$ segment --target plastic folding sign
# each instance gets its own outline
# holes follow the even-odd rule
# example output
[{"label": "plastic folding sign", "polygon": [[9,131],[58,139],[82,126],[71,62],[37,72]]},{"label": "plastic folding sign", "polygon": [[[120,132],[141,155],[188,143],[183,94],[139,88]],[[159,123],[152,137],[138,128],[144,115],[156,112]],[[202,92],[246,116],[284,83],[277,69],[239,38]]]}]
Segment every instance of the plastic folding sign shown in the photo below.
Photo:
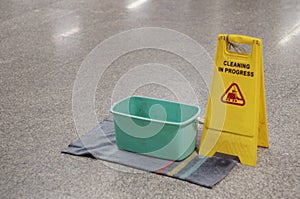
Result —
[{"label": "plastic folding sign", "polygon": [[[208,102],[201,143],[199,150],[199,155],[212,156],[217,152],[223,153],[239,157],[241,163],[248,165],[255,166],[257,157],[257,146],[268,147],[268,139],[266,115],[266,107],[264,87],[264,81],[262,49],[262,42],[260,39],[246,36],[236,35],[228,35],[222,34],[218,36],[218,44],[216,54],[214,69]],[[230,50],[229,46],[240,45],[238,44],[250,45],[251,49],[250,53],[238,51],[234,52]]]}]

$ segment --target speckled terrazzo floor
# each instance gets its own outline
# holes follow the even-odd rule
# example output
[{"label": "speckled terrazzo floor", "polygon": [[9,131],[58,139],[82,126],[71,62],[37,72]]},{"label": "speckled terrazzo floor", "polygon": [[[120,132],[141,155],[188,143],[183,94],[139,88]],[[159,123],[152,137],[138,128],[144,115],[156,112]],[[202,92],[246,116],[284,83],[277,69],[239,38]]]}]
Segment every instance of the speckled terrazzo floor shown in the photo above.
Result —
[{"label": "speckled terrazzo floor", "polygon": [[[299,198],[300,161],[299,140],[300,92],[299,88],[300,62],[300,5],[298,1],[198,1],[194,0],[182,1],[145,1],[140,5],[133,8],[134,1],[88,0],[84,1],[62,0],[39,0],[9,1],[0,1],[0,133],[1,137],[0,162],[0,198],[204,198]],[[77,72],[82,62],[89,52],[101,42],[113,35],[134,28],[153,26],[172,29],[188,35],[204,47],[211,57],[214,58],[218,33],[234,33],[255,36],[263,39],[264,51],[265,80],[270,149],[258,149],[258,160],[255,168],[239,164],[223,181],[211,190],[178,180],[110,164],[97,160],[61,154],[60,151],[81,134],[88,131],[90,127],[82,125],[76,131],[72,109],[72,91]],[[126,54],[120,57],[109,66],[98,83],[95,109],[99,121],[108,115],[114,86],[120,77],[133,66],[150,62],[166,64],[175,68],[188,78],[199,96],[208,92],[195,74],[192,67],[188,63],[172,53],[150,49],[145,49]],[[135,93],[172,100],[175,96],[166,88],[154,84],[141,86]]]}]

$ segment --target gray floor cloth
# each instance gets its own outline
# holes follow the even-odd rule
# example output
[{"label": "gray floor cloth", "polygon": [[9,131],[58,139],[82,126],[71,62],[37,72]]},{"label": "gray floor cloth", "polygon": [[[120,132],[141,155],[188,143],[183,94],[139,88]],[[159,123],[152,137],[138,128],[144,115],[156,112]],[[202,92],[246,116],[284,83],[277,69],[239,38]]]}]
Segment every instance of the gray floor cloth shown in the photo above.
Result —
[{"label": "gray floor cloth", "polygon": [[[217,157],[208,158],[193,154],[192,154],[191,160],[180,169],[177,168],[184,161],[173,161],[161,159],[121,150],[119,150],[116,145],[116,141],[114,132],[113,119],[111,116],[104,120],[92,130],[88,133],[70,144],[67,148],[62,151],[64,153],[80,156],[88,156],[107,161],[139,169],[172,177],[183,180],[206,187],[211,188],[228,175],[231,169],[238,163],[234,160]],[[175,168],[177,172],[173,172]]]}]

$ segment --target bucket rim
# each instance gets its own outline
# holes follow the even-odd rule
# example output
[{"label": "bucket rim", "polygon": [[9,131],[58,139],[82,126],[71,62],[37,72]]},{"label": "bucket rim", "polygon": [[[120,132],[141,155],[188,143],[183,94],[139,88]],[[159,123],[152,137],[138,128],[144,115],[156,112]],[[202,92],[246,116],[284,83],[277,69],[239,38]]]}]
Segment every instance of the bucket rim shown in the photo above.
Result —
[{"label": "bucket rim", "polygon": [[[181,126],[186,126],[186,125],[191,123],[196,120],[197,116],[199,115],[201,111],[201,107],[199,106],[194,105],[185,103],[178,102],[167,100],[149,97],[136,95],[132,95],[134,96],[129,96],[116,102],[111,106],[110,111],[113,114],[129,117],[133,118],[147,121],[160,123],[172,125]],[[150,99],[158,101],[162,101],[170,103],[174,103],[176,104],[190,106],[196,108],[198,110],[196,114],[195,114],[190,118],[182,122],[178,122],[164,121],[148,118],[138,116],[129,114],[123,113],[116,111],[113,110],[116,105],[126,100],[130,99],[131,98],[143,98]]]}]

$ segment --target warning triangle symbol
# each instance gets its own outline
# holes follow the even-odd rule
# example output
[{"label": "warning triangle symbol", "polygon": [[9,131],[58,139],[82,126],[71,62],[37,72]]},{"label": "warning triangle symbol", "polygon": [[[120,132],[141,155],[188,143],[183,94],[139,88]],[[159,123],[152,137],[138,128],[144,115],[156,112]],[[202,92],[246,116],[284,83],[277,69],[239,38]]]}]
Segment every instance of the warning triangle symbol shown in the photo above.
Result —
[{"label": "warning triangle symbol", "polygon": [[245,104],[245,100],[239,87],[236,83],[232,83],[227,89],[221,97],[221,101],[224,103],[232,104],[233,105],[244,106]]}]

